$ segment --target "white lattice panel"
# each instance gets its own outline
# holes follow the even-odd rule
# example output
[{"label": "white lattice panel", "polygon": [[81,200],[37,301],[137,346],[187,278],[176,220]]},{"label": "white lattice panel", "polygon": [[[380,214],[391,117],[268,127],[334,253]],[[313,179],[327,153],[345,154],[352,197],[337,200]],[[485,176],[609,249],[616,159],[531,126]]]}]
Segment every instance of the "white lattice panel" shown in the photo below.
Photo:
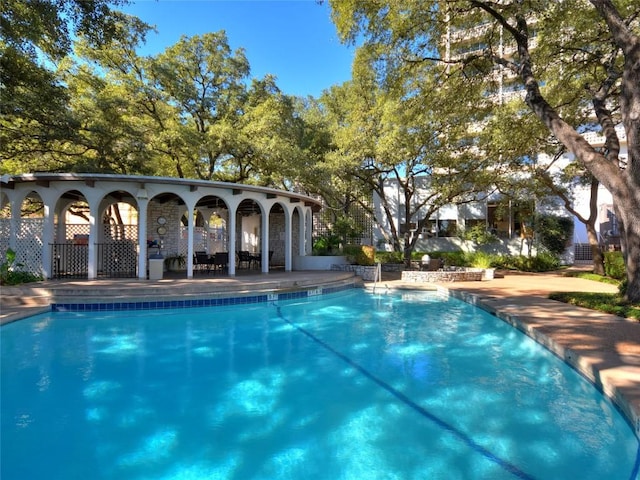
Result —
[{"label": "white lattice panel", "polygon": [[9,247],[10,225],[10,219],[6,218],[0,218],[0,261],[4,261],[7,251]]},{"label": "white lattice panel", "polygon": [[16,241],[16,262],[23,265],[20,270],[29,272],[39,276],[43,271],[42,257],[43,237],[43,218],[26,218],[17,221]]}]

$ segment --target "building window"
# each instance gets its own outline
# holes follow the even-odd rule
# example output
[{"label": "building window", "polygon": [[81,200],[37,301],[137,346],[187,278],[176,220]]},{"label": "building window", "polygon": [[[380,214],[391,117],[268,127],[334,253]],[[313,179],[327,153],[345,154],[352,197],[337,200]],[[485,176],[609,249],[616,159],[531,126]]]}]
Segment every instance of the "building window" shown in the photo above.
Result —
[{"label": "building window", "polygon": [[438,220],[438,237],[455,237],[457,234],[457,220]]}]

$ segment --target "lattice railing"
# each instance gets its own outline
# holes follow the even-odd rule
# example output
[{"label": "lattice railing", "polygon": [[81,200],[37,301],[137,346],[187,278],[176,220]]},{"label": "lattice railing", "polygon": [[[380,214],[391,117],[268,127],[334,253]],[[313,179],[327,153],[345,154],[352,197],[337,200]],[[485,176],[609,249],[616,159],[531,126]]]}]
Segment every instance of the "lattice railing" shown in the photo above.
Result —
[{"label": "lattice railing", "polygon": [[590,244],[586,243],[575,243],[574,246],[574,260],[577,262],[589,262],[593,261],[593,256]]},{"label": "lattice railing", "polygon": [[64,243],[51,244],[52,272],[52,278],[88,278],[88,244]]},{"label": "lattice railing", "polygon": [[120,277],[129,278],[135,278],[137,275],[137,264],[138,260],[137,247],[136,243],[127,240],[97,244],[98,264],[98,276],[110,278]]}]

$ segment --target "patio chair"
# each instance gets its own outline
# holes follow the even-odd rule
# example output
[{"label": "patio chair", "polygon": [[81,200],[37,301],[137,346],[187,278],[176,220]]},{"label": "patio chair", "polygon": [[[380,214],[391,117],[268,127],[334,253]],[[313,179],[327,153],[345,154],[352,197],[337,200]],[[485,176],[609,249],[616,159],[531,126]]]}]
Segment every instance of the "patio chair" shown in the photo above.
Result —
[{"label": "patio chair", "polygon": [[196,251],[194,254],[194,271],[206,272],[209,273],[214,263],[214,259],[208,255],[206,251]]},{"label": "patio chair", "polygon": [[242,267],[249,269],[251,265],[252,261],[252,259],[251,255],[249,251],[239,251],[237,255],[238,255],[238,268],[244,268]]},{"label": "patio chair", "polygon": [[227,252],[215,252],[213,259],[213,263],[214,273],[218,271],[223,272],[228,271],[229,253]]}]

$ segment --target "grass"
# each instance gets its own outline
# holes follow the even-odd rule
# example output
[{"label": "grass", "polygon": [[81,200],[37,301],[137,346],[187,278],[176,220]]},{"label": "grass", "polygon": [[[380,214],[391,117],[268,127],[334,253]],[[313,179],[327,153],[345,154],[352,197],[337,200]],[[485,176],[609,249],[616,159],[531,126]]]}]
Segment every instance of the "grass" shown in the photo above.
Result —
[{"label": "grass", "polygon": [[[550,299],[559,301],[573,305],[586,308],[640,321],[640,304],[631,304],[624,300],[620,294],[614,293],[597,293],[575,292],[559,292],[549,295]],[[621,281],[615,279],[587,272],[571,272],[566,275],[619,286]]]}]

